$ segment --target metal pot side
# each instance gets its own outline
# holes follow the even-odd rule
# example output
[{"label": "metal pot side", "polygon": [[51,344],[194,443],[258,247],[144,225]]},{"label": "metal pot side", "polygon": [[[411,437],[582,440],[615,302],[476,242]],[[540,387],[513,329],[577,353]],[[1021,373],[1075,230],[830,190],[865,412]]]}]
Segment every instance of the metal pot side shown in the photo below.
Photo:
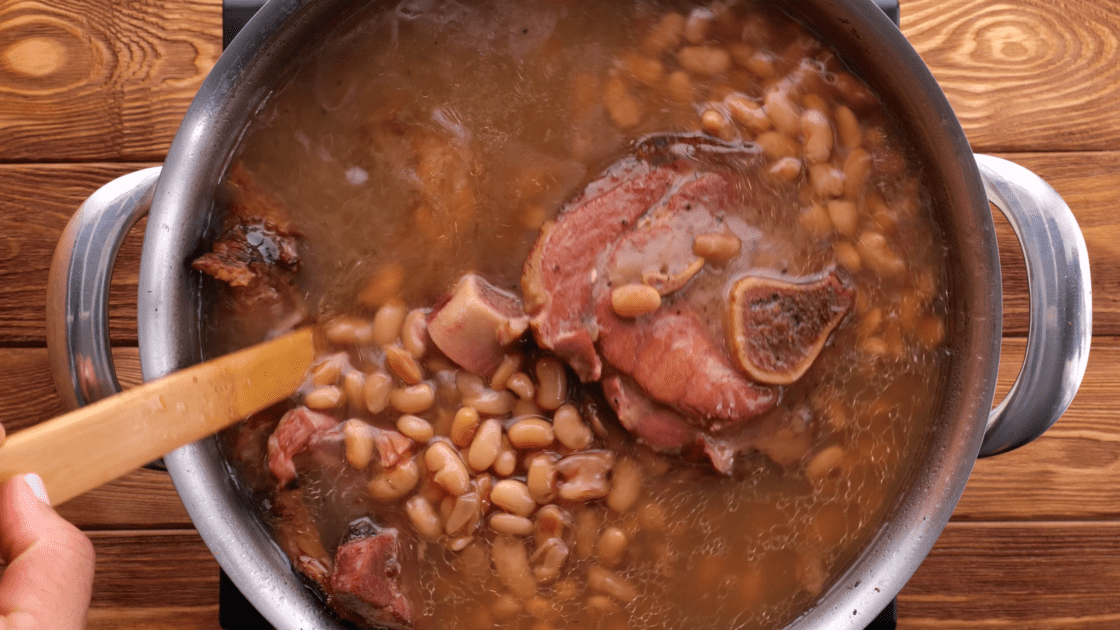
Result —
[{"label": "metal pot side", "polygon": [[[887,524],[818,605],[793,622],[789,628],[863,628],[900,591],[932,547],[959,498],[977,456],[992,403],[1001,337],[1002,305],[998,255],[990,213],[976,164],[957,119],[927,67],[893,24],[871,4],[855,0],[803,0],[791,5],[792,13],[839,51],[883,99],[901,122],[922,158],[927,187],[934,195],[939,224],[954,255],[950,269],[951,321],[948,327],[953,356],[944,379],[939,426],[932,432],[922,461],[914,461],[909,486]],[[154,195],[144,243],[139,282],[139,340],[144,379],[152,379],[204,359],[200,331],[204,318],[201,280],[185,262],[202,252],[206,232],[215,223],[213,195],[247,122],[318,34],[352,14],[361,3],[300,0],[272,0],[249,23],[214,67],[188,112],[169,153]],[[215,439],[184,447],[164,459],[186,509],[217,560],[248,599],[272,623],[280,629],[343,627],[301,583],[235,484]]]}]

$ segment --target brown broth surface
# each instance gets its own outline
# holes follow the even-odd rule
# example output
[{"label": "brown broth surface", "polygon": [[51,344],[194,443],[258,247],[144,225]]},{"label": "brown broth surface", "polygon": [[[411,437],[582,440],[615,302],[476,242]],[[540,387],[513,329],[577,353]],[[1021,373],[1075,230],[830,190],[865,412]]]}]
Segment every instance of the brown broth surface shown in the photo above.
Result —
[{"label": "brown broth surface", "polygon": [[[782,14],[746,2],[697,7],[665,3],[550,0],[461,2],[437,0],[366,9],[328,38],[256,117],[243,141],[237,161],[285,208],[304,240],[298,285],[310,317],[330,336],[332,322],[368,323],[392,299],[411,309],[428,309],[468,271],[510,291],[519,291],[522,265],[542,225],[642,137],[655,132],[698,132],[761,146],[760,163],[740,178],[745,204],[736,222],[751,270],[796,278],[834,267],[847,269],[857,290],[854,306],[805,377],[783,389],[778,409],[812,432],[812,447],[784,468],[761,456],[743,456],[729,477],[637,443],[616,426],[593,384],[581,386],[569,371],[567,399],[581,408],[584,423],[594,409],[612,429],[587,448],[610,450],[642,471],[638,500],[620,511],[602,501],[558,502],[573,521],[561,536],[571,550],[556,580],[538,580],[529,595],[509,586],[492,559],[497,534],[483,518],[475,531],[425,540],[417,534],[404,505],[408,496],[425,495],[437,506],[446,497],[425,478],[414,492],[390,502],[371,499],[366,485],[384,470],[353,468],[340,441],[296,457],[299,490],[278,490],[265,462],[265,442],[277,417],[254,420],[227,434],[237,468],[265,511],[285,494],[307,507],[313,525],[276,519],[273,525],[281,534],[303,527],[333,553],[351,520],[367,515],[403,531],[419,580],[417,629],[546,628],[774,628],[790,621],[827,590],[880,526],[931,428],[945,349],[943,252],[917,165],[887,113],[827,48]],[[319,386],[336,386],[345,398],[327,412],[392,429],[402,414],[346,395],[345,375],[387,373],[384,347],[338,342],[328,352],[346,365],[330,384],[310,378],[296,405]],[[463,396],[455,387],[457,368],[431,348],[419,361],[437,396],[434,405],[415,414],[446,436]],[[227,313],[216,333],[218,346],[243,345],[262,333],[260,316]],[[810,109],[828,119],[829,149],[821,159],[801,121]],[[590,576],[602,564],[634,590],[633,598],[592,585]],[[604,560],[598,536],[613,526],[627,540],[621,558]],[[544,539],[534,534],[498,541],[522,546],[530,557]],[[517,346],[527,374],[541,351],[526,341]],[[524,480],[531,453],[521,453],[511,479]],[[760,121],[740,106],[745,102],[758,109]],[[780,117],[788,105],[797,128]]]}]

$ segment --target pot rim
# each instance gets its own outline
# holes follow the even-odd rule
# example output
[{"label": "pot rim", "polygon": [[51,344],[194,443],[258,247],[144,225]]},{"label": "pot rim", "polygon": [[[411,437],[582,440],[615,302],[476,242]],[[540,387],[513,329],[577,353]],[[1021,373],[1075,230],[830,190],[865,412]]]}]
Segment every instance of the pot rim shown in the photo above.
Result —
[{"label": "pot rim", "polygon": [[[994,228],[977,168],[964,133],[935,79],[898,29],[874,5],[857,0],[802,0],[786,8],[841,52],[903,122],[927,164],[937,164],[926,181],[940,207],[952,210],[939,216],[947,241],[957,246],[951,270],[952,321],[949,326],[955,355],[970,361],[953,361],[944,387],[942,424],[931,438],[924,466],[914,472],[890,519],[815,606],[790,623],[788,628],[863,628],[897,595],[932,547],[960,497],[977,455],[993,398],[1002,329],[1002,293]],[[225,172],[248,119],[269,99],[277,72],[304,48],[303,35],[342,19],[332,3],[310,0],[272,0],[261,9],[217,62],[189,109],[168,154],[154,197],[143,246],[139,283],[138,330],[143,378],[152,379],[202,361],[202,281],[187,262],[199,254],[213,214],[213,188]],[[232,477],[214,437],[182,448],[164,457],[168,470],[191,519],[218,562],[249,601],[277,628],[344,628],[294,574],[289,561],[247,503]]]}]

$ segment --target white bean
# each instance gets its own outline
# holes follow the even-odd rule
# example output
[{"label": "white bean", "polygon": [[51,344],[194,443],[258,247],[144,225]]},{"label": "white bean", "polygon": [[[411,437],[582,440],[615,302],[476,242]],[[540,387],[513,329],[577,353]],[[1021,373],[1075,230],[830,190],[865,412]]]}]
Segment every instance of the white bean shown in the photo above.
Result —
[{"label": "white bean", "polygon": [[513,514],[521,516],[529,516],[537,508],[537,504],[532,497],[527,486],[522,482],[510,479],[504,479],[495,483],[490,495],[493,504]]},{"label": "white bean", "polygon": [[417,495],[410,498],[405,504],[405,511],[410,521],[420,536],[431,541],[437,540],[443,534],[443,526],[439,515],[429,501],[421,496]]},{"label": "white bean", "polygon": [[480,517],[481,500],[477,492],[467,492],[455,498],[453,506],[444,524],[444,530],[449,536],[461,532],[469,534],[474,530]]},{"label": "white bean", "polygon": [[425,464],[428,470],[433,473],[432,477],[435,482],[454,496],[459,496],[467,492],[470,488],[470,474],[459,454],[449,443],[442,441],[436,441],[429,445],[425,452]]},{"label": "white bean", "polygon": [[533,458],[529,464],[526,479],[526,483],[531,495],[536,502],[543,505],[551,502],[557,497],[557,474],[555,466],[554,456],[543,454]]},{"label": "white bean", "polygon": [[692,74],[710,77],[727,73],[731,66],[731,59],[730,54],[726,49],[713,46],[700,45],[684,47],[678,51],[678,61],[681,67]]},{"label": "white bean", "polygon": [[839,466],[843,460],[845,452],[843,448],[837,445],[833,445],[825,448],[811,458],[806,466],[806,478],[816,481],[824,478]]},{"label": "white bean", "polygon": [[375,500],[381,502],[391,502],[404,497],[416,487],[420,478],[419,466],[413,458],[395,468],[383,471],[368,484],[367,489],[368,494]]},{"label": "white bean", "polygon": [[340,406],[344,400],[344,394],[341,389],[333,385],[317,387],[309,392],[304,397],[304,403],[308,408],[316,410],[327,410],[334,409]]},{"label": "white bean", "polygon": [[770,88],[763,95],[763,108],[775,128],[787,137],[796,138],[801,131],[801,117],[796,107],[790,100],[784,89]]},{"label": "white bean", "polygon": [[535,392],[535,387],[530,377],[523,372],[516,372],[509,377],[506,382],[506,388],[513,392],[521,399],[533,399]]},{"label": "white bean", "polygon": [[404,321],[400,335],[402,346],[413,358],[419,360],[424,356],[427,350],[427,313],[420,309],[414,309],[408,313]]},{"label": "white bean", "polygon": [[567,375],[565,367],[556,359],[549,356],[538,361],[534,367],[538,384],[536,402],[544,410],[557,410],[567,398]]},{"label": "white bean", "polygon": [[416,442],[423,444],[429,442],[435,434],[432,425],[426,420],[417,416],[409,414],[404,414],[398,418],[396,425],[399,432]]},{"label": "white bean", "polygon": [[385,361],[386,367],[408,385],[415,385],[421,382],[424,376],[422,368],[415,358],[402,347],[393,345],[385,347]]},{"label": "white bean", "polygon": [[434,404],[435,396],[433,387],[427,383],[421,383],[407,387],[395,389],[390,392],[389,400],[394,409],[402,413],[416,414],[428,410]]},{"label": "white bean", "polygon": [[460,407],[456,412],[451,424],[450,433],[450,439],[458,448],[468,448],[476,433],[480,424],[480,418],[478,412],[474,409],[470,407]]},{"label": "white bean", "polygon": [[611,596],[620,601],[628,603],[637,598],[639,594],[637,589],[627,580],[621,576],[609,570],[599,566],[593,566],[588,568],[588,585],[592,589]]},{"label": "white bean", "polygon": [[539,546],[529,560],[536,566],[532,570],[539,583],[548,584],[556,580],[569,556],[569,550],[566,544],[559,538],[551,538]]},{"label": "white bean", "polygon": [[401,301],[393,299],[381,306],[377,311],[373,320],[373,339],[378,345],[385,346],[392,344],[397,340],[407,312],[405,305]]},{"label": "white bean", "polygon": [[520,450],[537,450],[545,448],[551,445],[555,438],[552,424],[540,418],[525,418],[512,423],[507,430],[507,435],[512,446]]},{"label": "white bean", "polygon": [[343,425],[343,435],[347,462],[355,469],[362,470],[366,468],[372,460],[374,449],[374,432],[371,426],[357,419],[349,419]]},{"label": "white bean", "polygon": [[392,379],[388,374],[378,371],[367,376],[363,388],[363,396],[366,407],[370,413],[376,414],[381,412],[387,407],[392,389]]},{"label": "white bean", "polygon": [[348,355],[344,352],[339,352],[328,356],[313,367],[312,372],[311,380],[314,385],[319,386],[335,385],[343,371],[349,363]]},{"label": "white bean", "polygon": [[501,451],[502,437],[502,427],[500,422],[494,419],[489,419],[481,424],[475,434],[468,451],[467,460],[473,470],[480,471],[490,468],[496,460]]},{"label": "white bean", "polygon": [[814,109],[807,109],[802,113],[800,123],[802,133],[804,137],[804,153],[806,161],[810,163],[817,163],[826,162],[830,157],[833,144],[833,133],[831,125],[824,114]]},{"label": "white bean", "polygon": [[501,390],[507,387],[508,380],[512,375],[520,370],[523,359],[520,354],[513,353],[504,355],[500,363],[491,376],[490,387],[495,390]]},{"label": "white bean", "polygon": [[537,587],[536,579],[532,573],[526,548],[522,540],[510,536],[500,535],[493,540],[491,555],[495,570],[500,580],[510,591],[513,595],[523,600],[529,599],[536,593]]},{"label": "white bean", "polygon": [[597,556],[600,564],[605,567],[612,568],[620,564],[626,552],[629,541],[625,532],[619,528],[614,526],[605,528],[599,538],[597,546]]},{"label": "white bean", "polygon": [[588,446],[593,438],[591,430],[583,421],[576,407],[571,404],[564,404],[555,411],[553,418],[553,427],[557,440],[566,447],[573,450],[579,450]]},{"label": "white bean", "polygon": [[507,513],[495,513],[490,516],[489,522],[490,527],[499,533],[514,536],[526,536],[532,533],[534,526],[532,521],[525,517]]},{"label": "white bean", "polygon": [[616,512],[624,512],[630,509],[635,503],[640,495],[643,478],[643,473],[639,464],[634,460],[628,457],[623,457],[616,463],[611,476],[611,488],[606,500],[608,507]]}]

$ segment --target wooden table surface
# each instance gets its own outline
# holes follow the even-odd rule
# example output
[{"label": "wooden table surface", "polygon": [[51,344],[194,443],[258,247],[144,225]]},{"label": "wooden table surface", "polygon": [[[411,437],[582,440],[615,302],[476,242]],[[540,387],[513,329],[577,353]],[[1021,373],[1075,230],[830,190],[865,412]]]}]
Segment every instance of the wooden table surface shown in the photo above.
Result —
[{"label": "wooden table surface", "polygon": [[[1014,452],[979,462],[951,521],[932,552],[899,597],[899,628],[1120,628],[1120,398],[1115,394],[1120,358],[1120,0],[902,0],[902,29],[942,84],[975,150],[1011,158],[1044,176],[1071,205],[1088,243],[1094,292],[1094,334],[1088,370],[1079,394],[1063,418],[1045,436]],[[114,177],[162,161],[182,114],[221,50],[221,0],[0,0],[0,420],[10,433],[62,412],[48,369],[44,324],[44,291],[52,251],[68,218],[87,194]],[[59,511],[90,534],[98,554],[90,628],[217,628],[218,571],[165,474],[142,470],[61,506]],[[1019,367],[1027,325],[1026,277],[1018,246],[1005,222],[998,221],[1005,290],[1005,332],[1000,391],[1005,391]],[[135,321],[139,236],[131,236],[112,282],[111,330],[122,381],[138,380]]]}]

